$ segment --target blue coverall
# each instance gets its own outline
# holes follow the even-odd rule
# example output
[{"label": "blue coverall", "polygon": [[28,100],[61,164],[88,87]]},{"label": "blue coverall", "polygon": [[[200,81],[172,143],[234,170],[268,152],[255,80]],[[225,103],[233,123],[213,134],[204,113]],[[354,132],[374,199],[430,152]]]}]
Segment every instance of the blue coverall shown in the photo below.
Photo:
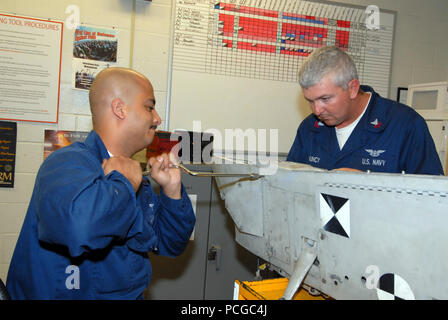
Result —
[{"label": "blue coverall", "polygon": [[32,196],[21,232],[10,265],[7,281],[7,289],[13,299],[142,299],[142,292],[148,286],[151,275],[151,267],[147,252],[154,251],[161,255],[176,256],[183,252],[188,242],[195,223],[193,208],[183,186],[180,200],[171,199],[161,191],[159,197],[153,190],[148,180],[144,178],[136,195],[131,184],[122,174],[115,170],[105,176],[102,167],[102,160],[109,158],[107,150],[97,133],[93,130],[83,143],[75,143],[52,153],[44,162],[38,172]]}]

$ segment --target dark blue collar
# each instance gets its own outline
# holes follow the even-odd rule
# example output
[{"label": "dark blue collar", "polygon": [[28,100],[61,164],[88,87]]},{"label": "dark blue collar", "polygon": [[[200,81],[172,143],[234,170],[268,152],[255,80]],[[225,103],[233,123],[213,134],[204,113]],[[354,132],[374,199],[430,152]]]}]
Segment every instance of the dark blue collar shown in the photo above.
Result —
[{"label": "dark blue collar", "polygon": [[103,159],[109,159],[110,157],[106,147],[100,137],[96,132],[92,130],[87,137],[84,143],[92,152],[98,160],[102,163]]},{"label": "dark blue collar", "polygon": [[365,92],[370,92],[372,96],[371,97],[365,113],[360,122],[362,121],[362,127],[371,132],[376,132],[378,133],[383,131],[387,125],[386,116],[383,109],[377,108],[374,107],[377,101],[380,97],[370,86],[361,85],[361,89]]}]

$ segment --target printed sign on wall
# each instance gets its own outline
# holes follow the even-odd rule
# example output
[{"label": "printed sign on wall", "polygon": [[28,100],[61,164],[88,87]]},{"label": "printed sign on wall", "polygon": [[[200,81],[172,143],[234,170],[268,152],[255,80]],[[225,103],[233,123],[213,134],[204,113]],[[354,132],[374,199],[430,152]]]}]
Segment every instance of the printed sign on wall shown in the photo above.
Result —
[{"label": "printed sign on wall", "polygon": [[10,188],[14,188],[15,162],[16,150],[17,130],[17,126],[15,122],[10,122],[0,121],[0,187]]},{"label": "printed sign on wall", "polygon": [[1,45],[0,66],[1,73],[0,90],[0,119],[55,123],[58,122],[59,99],[63,26],[63,22],[0,14],[0,41]]},{"label": "printed sign on wall", "polygon": [[44,151],[44,160],[53,152],[61,148],[69,145],[75,142],[83,142],[86,138],[90,132],[69,131],[65,130],[45,130]]},{"label": "printed sign on wall", "polygon": [[88,26],[80,26],[75,30],[75,35],[73,49],[73,66],[72,85],[74,89],[89,90],[92,83],[96,75],[102,70],[115,65],[117,61],[117,51],[118,45],[117,30],[100,29]]}]

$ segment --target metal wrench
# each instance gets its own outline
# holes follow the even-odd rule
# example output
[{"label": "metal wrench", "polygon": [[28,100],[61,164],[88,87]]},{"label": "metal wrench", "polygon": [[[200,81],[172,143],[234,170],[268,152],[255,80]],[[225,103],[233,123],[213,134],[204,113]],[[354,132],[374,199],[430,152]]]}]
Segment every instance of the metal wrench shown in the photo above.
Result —
[{"label": "metal wrench", "polygon": [[[203,177],[246,177],[254,179],[258,179],[263,177],[264,176],[258,174],[252,173],[224,173],[206,172],[202,172],[192,171],[185,167],[183,164],[179,163],[180,164],[175,164],[170,167],[173,168],[179,168],[186,172],[188,174],[192,176]],[[143,176],[148,176],[152,173],[150,168],[149,170],[143,171]]]}]

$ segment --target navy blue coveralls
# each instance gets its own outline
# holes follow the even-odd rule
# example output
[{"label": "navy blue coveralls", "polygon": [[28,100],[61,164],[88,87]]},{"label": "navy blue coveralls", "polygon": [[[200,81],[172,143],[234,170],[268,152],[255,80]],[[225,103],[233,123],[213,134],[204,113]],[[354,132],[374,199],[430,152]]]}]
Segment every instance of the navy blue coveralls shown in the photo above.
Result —
[{"label": "navy blue coveralls", "polygon": [[136,195],[131,184],[122,174],[115,170],[105,176],[102,167],[102,160],[110,157],[98,134],[92,130],[84,143],[75,143],[52,153],[44,162],[38,172],[32,196],[21,232],[10,265],[7,281],[7,289],[13,299],[133,299],[142,298],[142,292],[148,286],[151,275],[151,267],[147,252],[154,251],[161,255],[176,256],[183,252],[188,242],[195,223],[195,218],[190,199],[182,186],[182,198],[178,200],[168,198],[161,189],[159,197],[153,190],[148,179],[144,178]]}]

